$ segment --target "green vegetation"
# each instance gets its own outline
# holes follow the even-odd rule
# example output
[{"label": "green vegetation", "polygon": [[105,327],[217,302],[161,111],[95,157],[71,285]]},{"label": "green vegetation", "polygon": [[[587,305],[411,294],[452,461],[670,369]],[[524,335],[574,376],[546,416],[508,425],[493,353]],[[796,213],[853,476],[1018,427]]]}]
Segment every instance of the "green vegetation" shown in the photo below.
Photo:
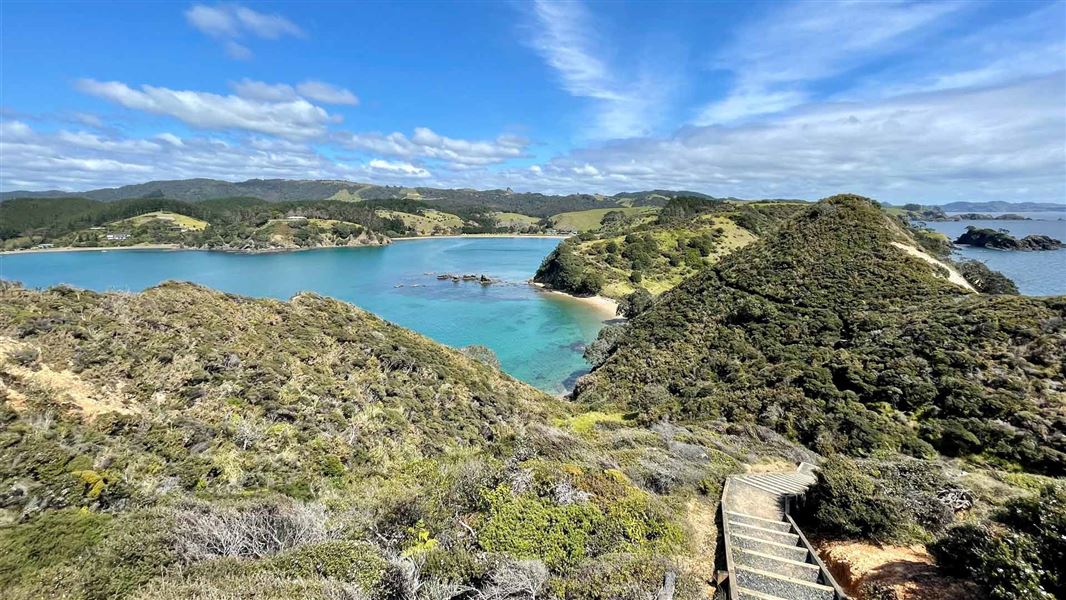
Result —
[{"label": "green vegetation", "polygon": [[942,566],[961,577],[972,578],[989,591],[989,597],[997,600],[1061,598],[1066,592],[1066,486],[1056,484],[1043,487],[1038,495],[1013,498],[990,522],[964,524],[954,527],[930,548]]},{"label": "green vegetation", "polygon": [[658,295],[676,286],[684,279],[736,249],[755,241],[754,233],[770,229],[777,222],[799,209],[802,205],[791,203],[751,203],[739,204],[705,198],[673,198],[656,215],[644,209],[629,211],[586,211],[580,215],[599,216],[598,233],[586,233],[562,242],[555,252],[547,257],[533,279],[554,289],[578,295],[599,294],[621,300],[639,288]]},{"label": "green vegetation", "polygon": [[442,235],[460,233],[464,224],[463,220],[455,215],[430,209],[423,209],[418,213],[409,213],[387,210],[378,210],[376,214],[387,219],[395,219],[403,222],[406,227],[412,230],[418,235]]},{"label": "green vegetation", "polygon": [[632,221],[641,221],[643,217],[651,218],[659,210],[655,207],[615,207],[613,208],[602,208],[556,214],[550,217],[549,221],[552,228],[563,231],[580,232],[592,231],[600,229],[605,216],[609,214],[620,214]]},{"label": "green vegetation", "polygon": [[574,413],[568,405],[501,374],[482,350],[453,351],[344,303],[304,293],[287,302],[241,298],[188,284],[168,283],[139,294],[102,294],[62,287],[34,292],[9,283],[0,289],[0,487],[17,491],[0,496],[0,583],[6,597],[171,598],[225,596],[253,588],[260,597],[403,597],[418,586],[450,590],[453,598],[475,589],[489,597],[511,597],[521,580],[548,594],[580,599],[641,598],[657,590],[668,571],[678,575],[677,599],[696,599],[704,561],[713,560],[714,532],[691,512],[713,516],[722,480],[751,455],[793,459],[799,451],[779,440],[717,424],[652,431],[619,414]]},{"label": "green vegetation", "polygon": [[[949,282],[938,269],[892,245],[915,246],[912,237],[865,198],[842,196],[824,200],[783,223],[773,234],[730,255],[681,284],[630,323],[604,362],[577,386],[577,400],[587,406],[687,422],[713,418],[767,425],[821,453],[864,456],[882,452],[901,452],[920,457],[943,454],[1001,466],[1057,474],[1066,471],[1066,441],[1051,432],[1064,430],[1061,412],[1066,299],[975,295]],[[648,386],[665,386],[666,393],[647,394]]]},{"label": "green vegetation", "polygon": [[[9,200],[0,204],[0,241],[5,249],[22,249],[44,244],[59,246],[131,246],[141,244],[172,244],[187,247],[226,250],[261,250],[328,245],[357,245],[387,241],[380,232],[396,230],[406,233],[408,229],[402,221],[379,217],[373,209],[364,205],[337,201],[267,203],[258,199],[242,198],[215,199],[194,204],[159,198],[145,198],[104,203],[74,198],[49,199]],[[336,222],[346,224],[338,228]]]},{"label": "green vegetation", "polygon": [[[568,600],[636,600],[655,596],[669,574],[677,575],[676,600],[706,598],[706,579],[716,571],[717,505],[725,477],[755,464],[822,463],[799,517],[805,530],[823,537],[928,544],[943,570],[977,582],[991,598],[1051,598],[1066,594],[1065,437],[1066,298],[1021,298],[1008,280],[977,263],[958,266],[980,294],[949,281],[946,267],[914,256],[915,248],[944,258],[943,239],[906,226],[863,197],[837,196],[818,203],[729,201],[651,192],[630,195],[551,197],[542,208],[600,209],[599,230],[563,241],[538,272],[538,281],[566,291],[615,295],[629,323],[608,326],[585,351],[595,370],[578,381],[573,403],[551,398],[500,373],[496,357],[481,345],[451,350],[341,302],[305,292],[285,302],[244,298],[171,282],[138,294],[103,294],[61,287],[41,292],[0,284],[0,490],[0,586],[7,598],[271,598],[564,598]],[[74,198],[0,203],[5,245],[76,241],[96,227],[125,228],[142,237],[174,235],[180,244],[226,250],[379,242],[383,236],[413,235],[423,219],[460,219],[462,232],[543,226],[531,216],[508,224],[486,199],[540,219],[552,215],[517,209],[539,195],[399,188],[349,187],[311,181],[334,200],[269,203],[251,198],[178,202],[157,197],[103,204]]]}]

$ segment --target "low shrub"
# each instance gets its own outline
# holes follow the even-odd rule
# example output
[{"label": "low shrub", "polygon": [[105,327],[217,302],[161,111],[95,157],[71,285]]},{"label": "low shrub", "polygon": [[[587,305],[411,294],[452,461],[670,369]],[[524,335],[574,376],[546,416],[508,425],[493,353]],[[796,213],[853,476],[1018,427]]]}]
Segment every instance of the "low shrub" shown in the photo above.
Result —
[{"label": "low shrub", "polygon": [[274,573],[287,578],[304,578],[319,576],[357,584],[367,591],[376,589],[385,574],[388,563],[378,548],[371,544],[364,542],[338,540],[304,545],[274,556],[270,561],[270,568]]},{"label": "low shrub", "polygon": [[817,481],[808,491],[808,508],[803,518],[815,530],[821,533],[845,537],[887,539],[900,534],[907,521],[904,517],[904,509],[900,499],[888,497],[879,493],[874,480],[862,471],[854,461],[842,456],[834,456],[827,460],[818,472]]}]

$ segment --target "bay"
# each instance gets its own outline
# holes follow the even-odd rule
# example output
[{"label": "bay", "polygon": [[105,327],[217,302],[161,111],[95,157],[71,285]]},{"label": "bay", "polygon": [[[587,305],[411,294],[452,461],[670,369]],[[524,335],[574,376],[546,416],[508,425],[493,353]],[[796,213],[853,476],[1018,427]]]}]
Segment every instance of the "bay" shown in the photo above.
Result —
[{"label": "bay", "polygon": [[[242,254],[200,251],[119,250],[14,254],[0,255],[0,279],[18,281],[28,287],[45,287],[61,284],[100,291],[115,290],[138,291],[168,280],[190,281],[223,291],[252,296],[286,299],[301,291],[311,291],[341,299],[454,348],[478,343],[493,350],[505,372],[550,393],[564,392],[588,367],[582,356],[583,345],[592,342],[610,314],[587,303],[566,296],[544,292],[526,283],[559,240],[547,238],[439,238],[399,241],[384,247],[336,248],[262,254]],[[499,282],[491,285],[437,280],[437,273],[484,274]]]},{"label": "bay", "polygon": [[[1001,272],[1015,282],[1022,294],[1040,296],[1066,294],[1066,249],[1050,251],[1007,251],[992,249],[958,246],[954,258],[974,259],[985,263],[989,268]],[[1066,242],[1066,220],[1058,220],[1066,217],[1066,213],[1060,212],[1015,212],[1032,220],[975,220],[932,222],[925,223],[929,228],[945,234],[952,240],[957,239],[965,230],[967,226],[1005,230],[1017,238],[1035,234],[1046,235]],[[990,213],[994,216],[1001,213]]]}]

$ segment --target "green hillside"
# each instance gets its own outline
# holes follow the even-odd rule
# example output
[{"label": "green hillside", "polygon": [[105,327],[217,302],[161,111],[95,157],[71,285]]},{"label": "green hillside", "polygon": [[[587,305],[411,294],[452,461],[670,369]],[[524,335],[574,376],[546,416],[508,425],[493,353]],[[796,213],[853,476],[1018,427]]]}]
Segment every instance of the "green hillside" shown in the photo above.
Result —
[{"label": "green hillside", "polygon": [[741,204],[694,197],[672,199],[661,209],[638,208],[625,210],[587,211],[572,215],[592,215],[601,219],[592,231],[564,241],[545,260],[534,277],[535,281],[557,290],[579,295],[598,294],[619,300],[639,289],[658,295],[678,285],[681,281],[733,251],[755,240],[757,232],[761,232],[800,209],[802,205],[775,203]]},{"label": "green hillside", "polygon": [[491,593],[515,578],[530,578],[540,589],[574,599],[641,598],[659,589],[667,572],[677,575],[676,599],[700,599],[714,560],[714,514],[722,479],[749,460],[785,461],[805,454],[786,444],[713,425],[655,434],[621,415],[584,414],[482,363],[344,303],[307,293],[285,302],[241,298],[189,284],[169,283],[138,294],[103,294],[61,287],[41,292],[4,284],[0,296],[0,487],[20,490],[0,496],[0,586],[6,598],[233,598],[255,589],[255,598],[408,598],[412,588],[466,590]]},{"label": "green hillside", "polygon": [[919,456],[940,454],[1061,475],[1066,467],[1066,438],[1050,432],[1066,430],[1063,395],[1066,300],[980,295],[950,281],[948,269],[913,256],[916,241],[868,200],[850,195],[826,199],[785,222],[772,234],[732,254],[678,286],[630,324],[602,364],[578,387],[577,399],[587,405],[633,411],[648,420],[717,418],[767,425],[820,452],[862,455],[898,451]]},{"label": "green hillside", "polygon": [[554,215],[549,218],[552,227],[559,230],[581,232],[591,231],[600,229],[602,220],[606,214],[612,212],[621,213],[631,218],[639,220],[642,216],[653,217],[657,211],[657,207],[616,207],[612,208],[603,208],[561,213]]}]

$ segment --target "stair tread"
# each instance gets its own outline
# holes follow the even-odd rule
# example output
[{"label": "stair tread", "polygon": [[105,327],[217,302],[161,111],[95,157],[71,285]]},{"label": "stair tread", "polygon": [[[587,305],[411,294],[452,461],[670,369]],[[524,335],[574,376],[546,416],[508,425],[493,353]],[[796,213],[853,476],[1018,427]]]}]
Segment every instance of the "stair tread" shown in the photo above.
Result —
[{"label": "stair tread", "polygon": [[768,577],[794,584],[831,592],[835,591],[833,587],[818,583],[810,582],[797,579],[776,573],[742,565],[735,566],[737,571],[747,571],[761,576]]},{"label": "stair tread", "polygon": [[745,553],[759,556],[796,566],[820,571],[820,567],[816,564],[789,559],[774,555],[744,548],[737,548],[738,551]]},{"label": "stair tread", "polygon": [[760,600],[788,600],[788,599],[773,595],[761,592],[748,588],[737,586],[736,590],[739,596],[742,598],[746,596]]},{"label": "stair tread", "polygon": [[797,534],[789,532],[785,532],[761,527],[730,520],[729,523],[732,527],[744,528],[740,530],[753,534],[753,537],[767,536],[771,539],[792,539],[794,544],[798,544],[800,538]]}]

